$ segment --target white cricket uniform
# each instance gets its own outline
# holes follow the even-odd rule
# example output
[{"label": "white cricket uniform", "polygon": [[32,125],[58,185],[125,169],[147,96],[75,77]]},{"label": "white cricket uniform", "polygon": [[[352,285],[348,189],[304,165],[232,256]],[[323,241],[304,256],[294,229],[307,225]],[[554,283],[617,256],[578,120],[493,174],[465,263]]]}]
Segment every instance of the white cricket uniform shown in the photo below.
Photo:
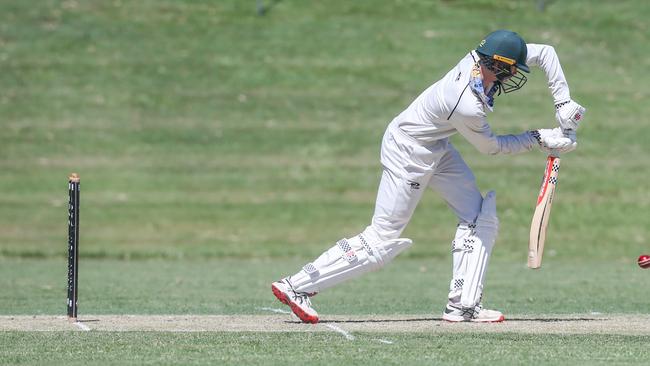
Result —
[{"label": "white cricket uniform", "polygon": [[[452,248],[453,260],[453,271],[449,297],[451,303],[470,307],[480,302],[485,271],[498,228],[494,194],[490,194],[485,203],[470,169],[449,141],[449,136],[459,132],[480,151],[487,154],[512,153],[527,151],[538,145],[538,141],[527,132],[517,135],[494,135],[486,119],[486,111],[492,107],[483,103],[485,96],[473,90],[469,85],[472,72],[479,57],[472,50],[439,81],[429,87],[389,124],[384,135],[381,150],[382,174],[371,224],[361,234],[342,240],[294,275],[287,278],[293,289],[300,293],[315,293],[372,270],[377,270],[411,245],[411,240],[398,238],[409,222],[425,188],[429,187],[439,192],[458,217],[459,223]],[[529,44],[527,64],[541,67],[545,72],[556,104],[570,99],[568,88],[555,51],[551,46]],[[475,247],[477,242],[482,242],[482,248]]]},{"label": "white cricket uniform", "polygon": [[[491,108],[485,105],[469,86],[471,70],[479,59],[475,51],[471,51],[451,70],[444,77],[421,93],[411,104],[390,123],[383,138],[381,150],[381,161],[384,168],[377,196],[375,210],[371,225],[363,233],[384,240],[398,238],[408,223],[426,186],[438,191],[458,217],[460,223],[473,223],[481,208],[482,197],[470,169],[448,139],[452,135],[458,132],[483,154],[510,154],[528,151],[539,144],[527,133],[516,135],[494,135],[487,121],[486,114]],[[553,47],[547,45],[527,44],[527,65],[540,67],[546,74],[555,103],[559,103],[570,99],[569,90],[557,56]]]}]

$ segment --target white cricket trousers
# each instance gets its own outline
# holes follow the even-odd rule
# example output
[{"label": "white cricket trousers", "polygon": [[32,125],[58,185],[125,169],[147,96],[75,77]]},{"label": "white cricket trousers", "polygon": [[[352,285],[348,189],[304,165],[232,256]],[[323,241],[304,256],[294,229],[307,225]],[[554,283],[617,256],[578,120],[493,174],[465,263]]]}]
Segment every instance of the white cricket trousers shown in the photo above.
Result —
[{"label": "white cricket trousers", "polygon": [[[393,252],[384,259],[375,255],[380,248],[367,249],[368,243],[387,243],[391,240],[398,239],[408,223],[426,187],[430,187],[439,192],[456,215],[461,223],[474,223],[481,209],[483,199],[476,185],[474,176],[457,151],[446,138],[426,145],[420,143],[400,130],[395,123],[391,123],[387,129],[382,142],[381,153],[381,161],[384,168],[377,196],[375,210],[371,224],[359,235],[339,242],[290,278],[295,290],[299,292],[316,293],[322,290],[382,266],[410,244],[400,247],[391,248]],[[466,251],[453,251],[453,276],[450,285],[449,300],[455,303],[459,302],[463,280],[466,271],[463,260]],[[461,233],[455,236],[470,235],[466,225],[458,227]],[[352,253],[354,260],[347,259],[347,253]],[[385,250],[385,246],[379,245]]]},{"label": "white cricket trousers", "polygon": [[375,209],[371,224],[364,230],[364,235],[381,240],[397,239],[407,225],[424,191],[428,187],[440,193],[443,198],[456,215],[460,223],[473,223],[480,212],[482,199],[473,174],[463,159],[447,138],[442,139],[429,144],[424,144],[403,132],[394,121],[387,128],[383,138],[381,149],[381,160],[383,171],[377,195]]}]

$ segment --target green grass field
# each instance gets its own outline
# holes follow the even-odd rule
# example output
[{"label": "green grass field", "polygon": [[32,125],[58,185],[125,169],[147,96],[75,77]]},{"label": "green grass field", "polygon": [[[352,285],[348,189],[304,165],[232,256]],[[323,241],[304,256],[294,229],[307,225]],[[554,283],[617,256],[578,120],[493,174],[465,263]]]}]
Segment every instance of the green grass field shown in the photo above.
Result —
[{"label": "green grass field", "polygon": [[[515,156],[482,156],[457,135],[452,140],[475,172],[481,190],[496,189],[501,227],[488,277],[485,305],[500,309],[510,318],[647,317],[650,298],[644,293],[650,274],[635,267],[636,256],[650,251],[646,216],[650,203],[646,181],[650,151],[646,124],[650,58],[647,20],[650,15],[645,1],[550,1],[542,12],[534,0],[276,1],[264,17],[257,15],[255,0],[24,1],[10,0],[0,2],[0,293],[0,316],[62,316],[65,310],[67,211],[67,175],[74,171],[82,176],[80,306],[81,315],[274,315],[268,309],[281,309],[269,291],[270,282],[294,271],[342,237],[357,234],[371,218],[380,171],[379,144],[386,124],[425,88],[444,74],[489,31],[505,27],[519,32],[528,42],[553,44],[559,55],[574,98],[588,108],[576,151],[564,157],[542,270],[532,272],[525,267],[528,230],[545,158],[541,151]],[[283,331],[130,332],[69,329],[48,331],[6,330],[0,320],[1,364],[343,364],[528,364],[637,364],[650,343],[650,331],[625,334],[615,331],[548,333],[467,331],[353,331],[354,341],[324,327],[306,333],[290,322]],[[313,300],[322,316],[405,316],[438,318],[444,302],[451,268],[449,250],[456,220],[437,194],[428,191],[404,234],[416,245],[386,269],[321,294]],[[499,97],[490,124],[499,135],[555,126],[553,103],[541,72],[535,68],[523,90]],[[377,343],[376,338],[392,339],[393,345]]]}]

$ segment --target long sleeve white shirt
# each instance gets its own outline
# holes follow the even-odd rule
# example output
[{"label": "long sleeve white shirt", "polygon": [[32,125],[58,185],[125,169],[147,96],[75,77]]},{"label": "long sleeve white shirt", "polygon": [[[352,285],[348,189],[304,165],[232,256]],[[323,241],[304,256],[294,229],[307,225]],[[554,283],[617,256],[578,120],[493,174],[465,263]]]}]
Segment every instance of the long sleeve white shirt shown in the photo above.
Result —
[{"label": "long sleeve white shirt", "polygon": [[[517,153],[530,150],[539,143],[528,132],[517,135],[495,135],[487,121],[487,108],[469,86],[471,72],[478,59],[475,51],[471,51],[452,69],[441,79],[426,89],[401,113],[393,121],[403,131],[421,143],[425,144],[446,138],[458,132],[482,153],[489,154],[504,154]],[[550,91],[556,104],[570,99],[570,92],[556,52],[552,46],[536,44],[527,44],[527,65],[540,67],[546,74]]]}]

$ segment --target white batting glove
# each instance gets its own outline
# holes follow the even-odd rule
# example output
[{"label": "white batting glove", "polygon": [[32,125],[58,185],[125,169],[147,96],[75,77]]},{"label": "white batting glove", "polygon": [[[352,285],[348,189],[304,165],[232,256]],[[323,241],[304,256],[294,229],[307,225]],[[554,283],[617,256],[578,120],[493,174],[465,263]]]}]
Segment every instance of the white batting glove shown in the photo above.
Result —
[{"label": "white batting glove", "polygon": [[542,129],[530,131],[529,132],[536,140],[539,144],[541,150],[549,154],[556,155],[571,152],[577,147],[577,138],[574,131],[568,136],[563,133],[561,128],[558,127],[553,129]]},{"label": "white batting glove", "polygon": [[577,135],[575,130],[564,130],[563,128],[562,132],[564,136],[570,139],[573,143],[577,144]]},{"label": "white batting glove", "polygon": [[570,99],[569,101],[563,102],[556,105],[556,112],[555,117],[563,131],[571,130],[576,131],[579,126],[579,123],[582,119],[586,110],[586,109],[574,101]]}]

